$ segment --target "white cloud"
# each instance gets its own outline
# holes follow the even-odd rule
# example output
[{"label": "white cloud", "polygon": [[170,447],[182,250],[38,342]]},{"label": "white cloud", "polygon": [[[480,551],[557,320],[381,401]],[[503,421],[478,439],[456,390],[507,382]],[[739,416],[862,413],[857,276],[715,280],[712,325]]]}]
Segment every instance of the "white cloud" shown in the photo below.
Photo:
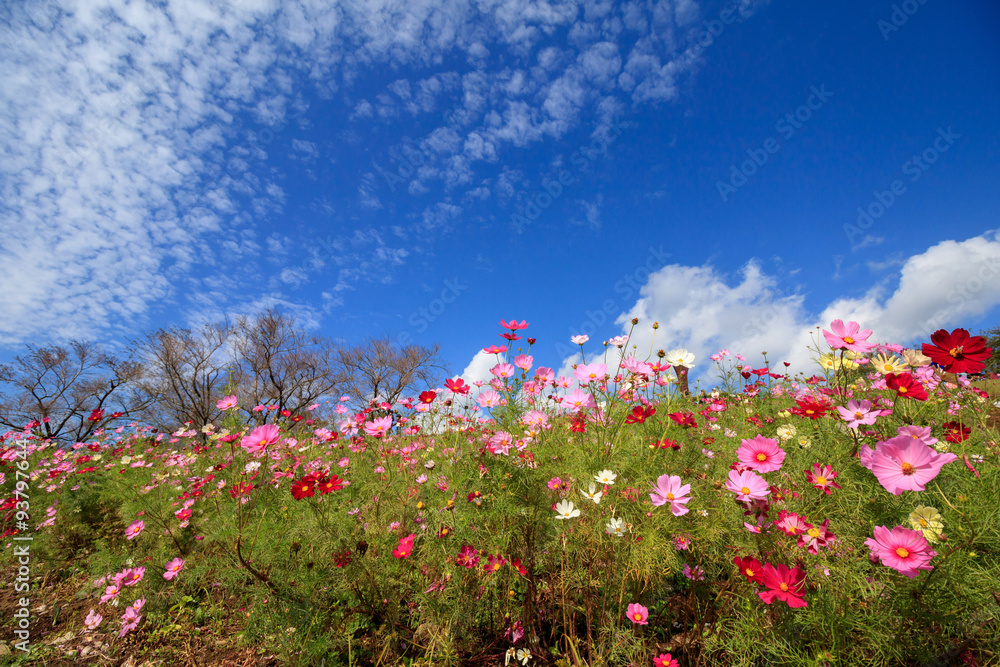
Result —
[{"label": "white cloud", "polygon": [[[650,349],[686,348],[697,355],[695,376],[706,374],[714,381],[709,355],[724,347],[743,354],[754,367],[762,365],[761,351],[766,351],[773,366],[785,361],[792,363],[791,371],[811,374],[816,371],[809,348],[817,326],[828,329],[832,320],[856,321],[873,332],[872,341],[912,344],[925,340],[938,328],[955,328],[1000,306],[1000,233],[993,231],[961,242],[944,241],[903,261],[895,285],[880,284],[871,287],[860,297],[835,299],[816,316],[806,311],[802,294],[780,295],[776,278],[766,275],[754,261],[747,264],[735,281],[709,266],[694,267],[671,264],[655,272],[641,288],[639,301],[615,320],[625,334],[631,328],[630,319],[640,318],[628,346],[636,345],[639,355]],[[650,327],[653,321],[660,322],[654,338]]]}]

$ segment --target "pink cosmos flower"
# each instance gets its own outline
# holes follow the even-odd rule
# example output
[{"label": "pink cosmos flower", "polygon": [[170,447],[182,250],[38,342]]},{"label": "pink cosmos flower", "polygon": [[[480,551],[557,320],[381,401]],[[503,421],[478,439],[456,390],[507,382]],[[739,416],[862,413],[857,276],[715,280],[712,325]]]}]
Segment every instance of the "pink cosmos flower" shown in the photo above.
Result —
[{"label": "pink cosmos flower", "polygon": [[589,335],[575,335],[571,337],[571,342],[577,345],[582,345],[589,341]]},{"label": "pink cosmos flower", "polygon": [[242,438],[241,443],[242,448],[252,455],[256,455],[264,452],[268,446],[272,446],[278,443],[280,438],[280,433],[278,427],[272,424],[267,424],[255,428],[249,435]]},{"label": "pink cosmos flower", "polygon": [[627,608],[626,616],[633,624],[642,625],[648,625],[648,609],[645,607],[637,603],[632,603]]},{"label": "pink cosmos flower", "polygon": [[906,436],[911,438],[920,440],[930,447],[939,442],[938,439],[932,436],[931,427],[919,427],[915,425],[902,426],[897,428],[897,434],[901,436]]},{"label": "pink cosmos flower", "polygon": [[536,410],[531,410],[522,417],[522,421],[525,425],[537,427],[544,426],[548,420],[548,416],[543,412]]},{"label": "pink cosmos flower", "polygon": [[106,586],[106,590],[104,594],[100,599],[100,603],[103,604],[108,602],[117,597],[121,590],[121,586],[117,584]]},{"label": "pink cosmos flower", "polygon": [[674,516],[682,516],[690,511],[685,505],[690,501],[690,484],[682,484],[681,476],[671,476],[664,474],[659,477],[653,486],[654,492],[649,495],[654,506],[660,506],[669,503],[671,511]]},{"label": "pink cosmos flower", "polygon": [[785,453],[778,445],[776,440],[759,435],[753,439],[743,439],[736,453],[740,461],[747,467],[762,473],[772,472],[780,469],[785,457]]},{"label": "pink cosmos flower", "polygon": [[692,568],[689,564],[685,563],[682,572],[683,576],[693,581],[703,581],[705,577],[704,571],[697,565]]},{"label": "pink cosmos flower", "polygon": [[163,575],[164,579],[170,581],[177,577],[179,573],[183,568],[185,561],[178,557],[170,561],[166,565],[166,571]]},{"label": "pink cosmos flower", "polygon": [[665,654],[661,654],[653,659],[653,663],[654,667],[679,667],[679,663],[675,660],[669,652]]},{"label": "pink cosmos flower", "polygon": [[828,530],[830,520],[826,519],[819,527],[814,526],[810,527],[807,531],[798,537],[797,546],[804,547],[810,554],[817,555],[820,548],[826,547],[836,539],[835,535]]},{"label": "pink cosmos flower", "polygon": [[227,410],[237,406],[239,401],[235,395],[230,395],[225,397],[217,402],[217,408],[221,410]]},{"label": "pink cosmos flower", "polygon": [[129,606],[121,618],[123,622],[123,626],[120,631],[118,636],[121,638],[130,631],[136,628],[142,617],[135,606]]},{"label": "pink cosmos flower", "polygon": [[125,535],[127,539],[131,540],[138,536],[142,532],[144,528],[144,522],[141,520],[136,520],[126,528]]},{"label": "pink cosmos flower", "polygon": [[513,377],[516,371],[515,366],[505,362],[500,362],[490,369],[491,374],[498,378],[508,378]]},{"label": "pink cosmos flower", "polygon": [[874,538],[870,538],[864,542],[870,548],[871,554],[879,559],[883,565],[893,568],[905,576],[912,579],[917,576],[919,570],[932,570],[929,561],[938,554],[929,548],[929,544],[921,531],[913,530],[898,526],[890,530],[884,526],[876,526],[874,530]]},{"label": "pink cosmos flower", "polygon": [[143,567],[125,569],[124,571],[115,577],[116,584],[123,586],[132,586],[137,584],[144,578],[145,568]]},{"label": "pink cosmos flower", "polygon": [[526,372],[530,370],[533,365],[533,357],[530,355],[526,355],[522,354],[516,356],[514,360],[514,365],[518,368]]},{"label": "pink cosmos flower", "polygon": [[574,370],[574,375],[579,382],[584,385],[593,382],[601,382],[607,378],[607,365],[602,363],[595,363],[593,364],[578,364]]},{"label": "pink cosmos flower", "polygon": [[851,321],[845,326],[842,320],[838,319],[831,323],[832,333],[823,329],[823,335],[832,349],[844,349],[860,353],[867,353],[876,346],[865,341],[873,334],[871,330],[860,331],[859,323]]},{"label": "pink cosmos flower", "polygon": [[93,630],[97,628],[103,619],[103,617],[95,611],[96,610],[91,609],[88,614],[84,622],[87,629],[89,630]]},{"label": "pink cosmos flower", "polygon": [[873,452],[869,447],[862,447],[860,454],[861,463],[872,471],[882,486],[892,494],[899,495],[906,490],[923,491],[926,484],[937,476],[944,465],[957,459],[954,453],[939,453],[920,440],[907,436],[897,436],[887,441],[878,441]]},{"label": "pink cosmos flower", "polygon": [[406,537],[399,539],[398,545],[392,552],[394,556],[399,559],[404,559],[408,558],[412,551],[415,534],[411,533]]},{"label": "pink cosmos flower", "polygon": [[806,522],[803,516],[783,510],[780,510],[778,520],[773,521],[774,525],[787,534],[793,536],[797,536],[813,526]]},{"label": "pink cosmos flower", "polygon": [[743,502],[749,502],[755,500],[764,500],[770,493],[770,489],[768,483],[759,475],[752,470],[748,470],[741,473],[734,470],[729,472],[726,487],[729,491],[736,493],[736,500]]},{"label": "pink cosmos flower", "polygon": [[376,438],[380,438],[384,436],[392,426],[392,416],[385,416],[364,423],[364,430],[367,435]]},{"label": "pink cosmos flower", "polygon": [[817,463],[813,463],[812,470],[805,470],[807,481],[817,489],[822,491],[829,496],[832,491],[832,487],[839,489],[841,488],[838,483],[831,481],[839,475],[830,465],[821,466]]},{"label": "pink cosmos flower", "polygon": [[576,413],[581,409],[588,408],[595,408],[596,404],[591,394],[580,389],[576,389],[563,399],[562,405],[566,406],[571,412]]},{"label": "pink cosmos flower", "polygon": [[487,390],[480,393],[477,398],[477,401],[480,406],[486,408],[499,406],[501,403],[501,395],[495,391],[491,390]]},{"label": "pink cosmos flower", "polygon": [[838,406],[837,409],[843,419],[846,421],[849,428],[858,428],[860,424],[869,425],[874,424],[877,417],[881,414],[880,410],[872,410],[872,403],[867,399],[860,401],[851,399],[846,407]]}]

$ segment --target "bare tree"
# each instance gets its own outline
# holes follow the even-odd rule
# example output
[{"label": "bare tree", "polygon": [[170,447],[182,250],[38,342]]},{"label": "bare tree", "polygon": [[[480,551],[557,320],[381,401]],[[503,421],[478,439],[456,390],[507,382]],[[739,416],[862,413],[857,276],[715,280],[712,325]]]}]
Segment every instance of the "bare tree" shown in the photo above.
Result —
[{"label": "bare tree", "polygon": [[143,360],[145,372],[138,385],[149,404],[144,414],[145,419],[162,431],[172,431],[188,421],[199,428],[219,418],[221,412],[216,405],[229,379],[228,370],[234,363],[227,348],[232,334],[228,323],[207,324],[196,330],[173,327],[152,332],[133,342],[134,354]]},{"label": "bare tree", "polygon": [[448,369],[439,357],[439,345],[430,348],[414,344],[400,347],[389,335],[376,338],[369,338],[356,347],[342,347],[338,353],[339,363],[346,374],[348,390],[360,400],[384,401],[393,404],[406,392],[429,386],[435,386]]},{"label": "bare tree", "polygon": [[145,406],[141,398],[127,391],[141,376],[142,368],[137,362],[115,358],[91,342],[73,341],[66,347],[55,345],[41,348],[28,345],[28,354],[17,356],[12,364],[0,365],[0,382],[9,388],[0,398],[0,425],[21,430],[27,423],[38,422],[32,429],[42,437],[75,442],[85,441],[96,431],[118,420],[134,418]]},{"label": "bare tree", "polygon": [[[297,324],[293,316],[270,309],[255,316],[238,318],[234,327],[233,349],[236,360],[240,398],[256,405],[271,404],[293,412],[301,413],[307,406],[332,393],[344,383],[344,375],[338,364],[337,348],[332,340],[321,336],[311,336]],[[262,423],[268,418],[267,413],[255,413],[257,420]]]}]

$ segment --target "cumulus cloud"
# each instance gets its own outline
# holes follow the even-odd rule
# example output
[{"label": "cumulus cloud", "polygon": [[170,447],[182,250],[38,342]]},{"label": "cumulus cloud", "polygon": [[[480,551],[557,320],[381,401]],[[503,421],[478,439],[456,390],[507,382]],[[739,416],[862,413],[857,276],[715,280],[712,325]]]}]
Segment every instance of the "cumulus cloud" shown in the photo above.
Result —
[{"label": "cumulus cloud", "polygon": [[[772,364],[789,361],[792,370],[810,374],[816,370],[809,347],[816,339],[817,327],[828,328],[832,319],[853,320],[873,331],[872,340],[912,344],[925,340],[938,328],[955,328],[1000,306],[1000,233],[993,231],[964,241],[943,241],[903,261],[893,284],[882,283],[870,287],[861,297],[839,298],[824,307],[818,315],[807,311],[803,294],[783,294],[775,277],[765,274],[756,262],[746,264],[737,277],[724,275],[711,266],[668,265],[652,274],[640,290],[640,298],[615,320],[625,334],[631,327],[631,318],[640,318],[628,346],[636,345],[640,355],[652,346],[656,349],[686,348],[697,355],[695,376],[712,374],[709,356],[723,347],[743,354],[755,367],[762,363],[761,352],[766,351]],[[654,338],[649,326],[654,320],[660,322]],[[566,359],[562,365],[564,371],[574,360]]]}]

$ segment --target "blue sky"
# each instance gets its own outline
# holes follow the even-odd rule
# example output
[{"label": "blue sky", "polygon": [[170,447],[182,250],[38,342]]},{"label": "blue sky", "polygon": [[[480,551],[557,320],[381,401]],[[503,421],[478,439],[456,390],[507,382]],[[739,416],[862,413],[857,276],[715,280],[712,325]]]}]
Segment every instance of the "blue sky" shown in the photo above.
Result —
[{"label": "blue sky", "polygon": [[[21,353],[25,346],[89,337],[114,347],[137,332],[171,324],[187,326],[272,305],[288,309],[317,332],[351,342],[386,332],[420,344],[440,344],[453,373],[481,380],[491,362],[476,351],[499,341],[499,318],[530,321],[536,363],[560,369],[573,361],[569,335],[588,333],[590,354],[639,316],[638,349],[688,347],[703,372],[719,347],[809,370],[808,331],[835,318],[856,319],[883,341],[917,343],[938,327],[988,328],[1000,320],[1000,8],[990,2],[692,2],[463,2],[258,2],[11,2],[0,11],[0,147],[0,267],[0,360]],[[646,326],[655,319],[661,326],[652,342]]]}]

